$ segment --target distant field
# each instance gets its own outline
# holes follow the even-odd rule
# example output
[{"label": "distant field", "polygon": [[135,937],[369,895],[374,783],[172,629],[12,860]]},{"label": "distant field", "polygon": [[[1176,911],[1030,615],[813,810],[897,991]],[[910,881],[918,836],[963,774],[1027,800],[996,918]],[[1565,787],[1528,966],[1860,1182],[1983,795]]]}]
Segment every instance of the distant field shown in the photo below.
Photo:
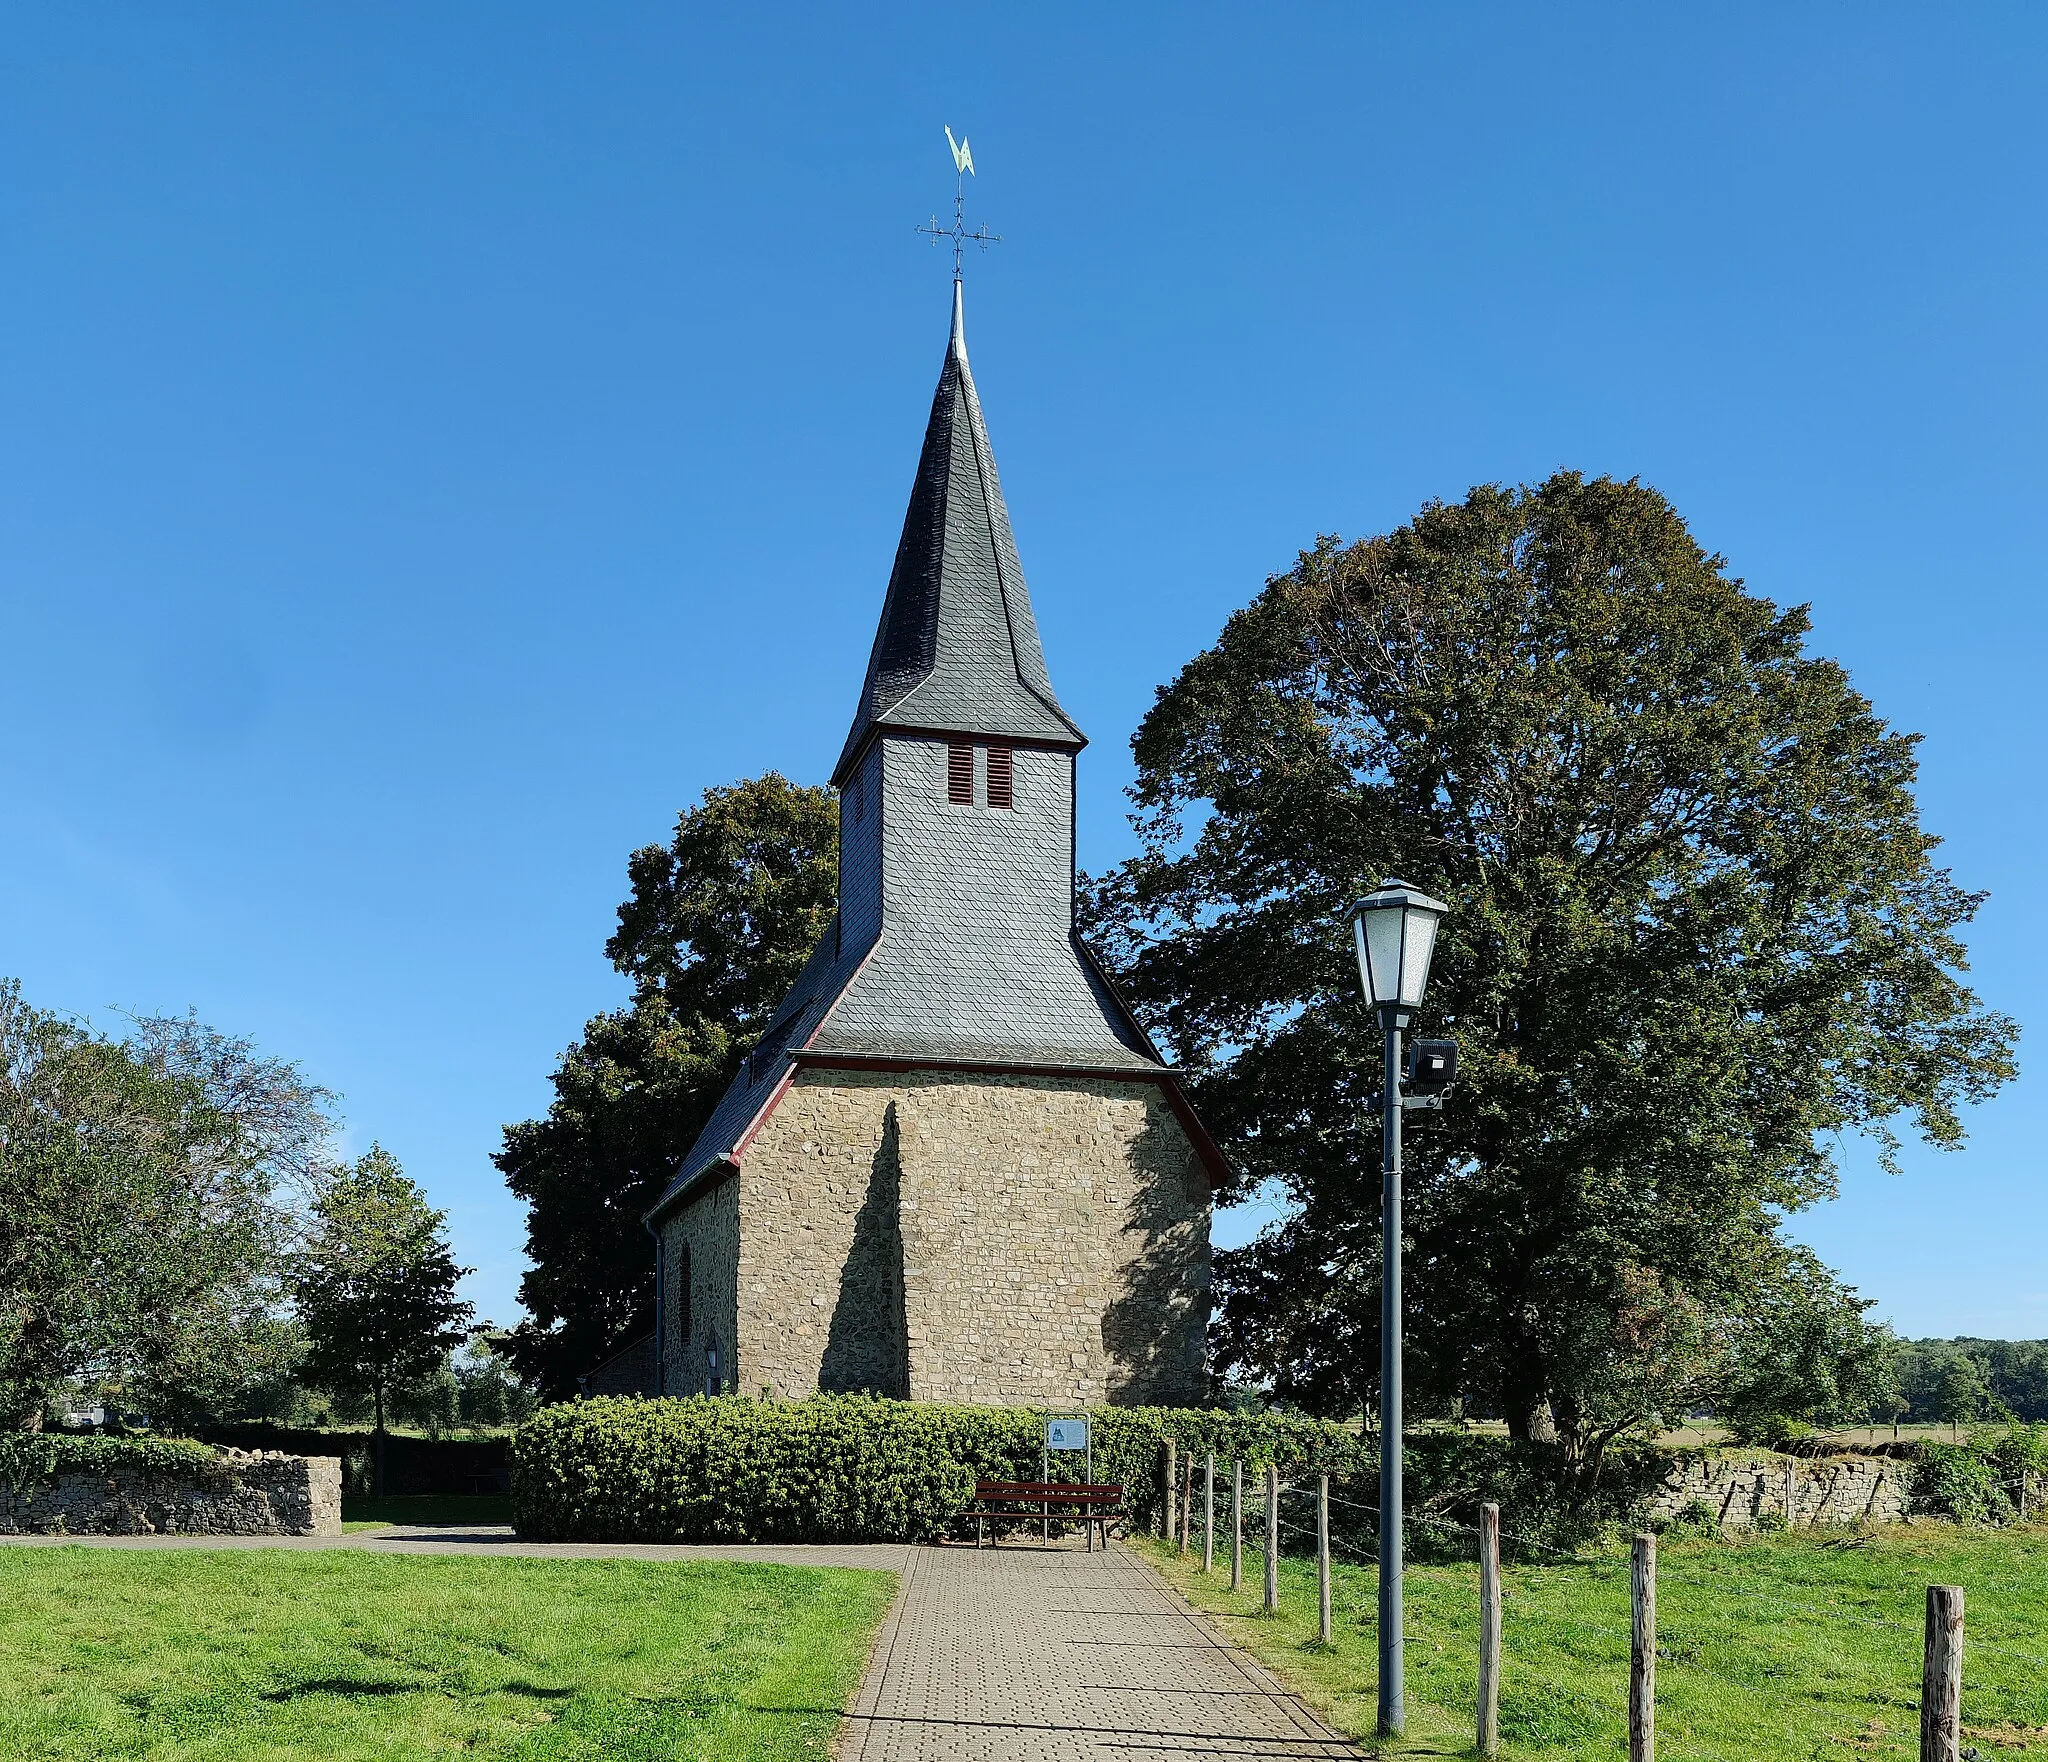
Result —
[{"label": "distant field", "polygon": [[[1866,1756],[1915,1758],[1925,1586],[1950,1582],[1966,1588],[1965,1741],[1985,1758],[2048,1750],[2048,1528],[1972,1532],[1920,1525],[1861,1538],[1813,1531],[1738,1544],[1667,1543],[1660,1548],[1658,1706],[1660,1758],[1728,1762]],[[1627,1558],[1613,1554],[1583,1562],[1506,1567],[1501,1724],[1505,1756],[1560,1762],[1604,1761],[1625,1753],[1629,1619]],[[1334,1572],[1335,1644],[1327,1653],[1316,1645],[1313,1562],[1282,1561],[1282,1614],[1270,1622],[1258,1614],[1261,1567],[1248,1549],[1245,1592],[1232,1599],[1224,1571],[1209,1579],[1149,1541],[1139,1543],[1196,1602],[1351,1736],[1370,1737],[1376,1702],[1376,1574],[1370,1566],[1339,1565]],[[1476,1566],[1409,1568],[1405,1580],[1410,1737],[1388,1754],[1459,1754],[1472,1746],[1478,1624]]]},{"label": "distant field", "polygon": [[447,1754],[535,1762],[652,1762],[656,1758],[780,1762],[824,1756],[895,1583],[891,1575],[746,1564],[402,1558],[355,1551],[123,1551],[76,1548],[0,1549],[0,1755],[16,1762],[148,1757],[153,1762],[348,1762]]}]

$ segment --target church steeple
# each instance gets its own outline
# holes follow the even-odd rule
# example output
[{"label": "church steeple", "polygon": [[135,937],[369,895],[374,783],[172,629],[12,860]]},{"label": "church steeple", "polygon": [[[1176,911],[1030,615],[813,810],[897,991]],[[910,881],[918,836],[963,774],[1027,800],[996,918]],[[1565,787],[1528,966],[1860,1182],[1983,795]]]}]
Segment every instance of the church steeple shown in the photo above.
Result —
[{"label": "church steeple", "polygon": [[832,781],[843,784],[875,730],[968,734],[1079,750],[1086,738],[1060,707],[1046,670],[1035,621],[967,356],[960,281],[954,280],[951,332],[858,710]]}]

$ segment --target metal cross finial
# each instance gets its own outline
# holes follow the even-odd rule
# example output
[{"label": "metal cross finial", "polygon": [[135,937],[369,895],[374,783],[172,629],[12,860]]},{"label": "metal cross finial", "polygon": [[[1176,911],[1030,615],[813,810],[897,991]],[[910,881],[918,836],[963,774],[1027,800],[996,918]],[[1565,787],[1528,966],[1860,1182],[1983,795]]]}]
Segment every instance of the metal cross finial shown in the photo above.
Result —
[{"label": "metal cross finial", "polygon": [[943,238],[952,240],[954,259],[954,279],[961,279],[964,245],[972,242],[985,251],[990,244],[1001,242],[1000,235],[991,234],[984,224],[970,233],[964,225],[964,178],[975,173],[969,142],[964,137],[956,142],[948,125],[944,130],[956,169],[955,219],[951,227],[941,227],[935,215],[924,225],[913,229],[930,237],[935,248]]}]

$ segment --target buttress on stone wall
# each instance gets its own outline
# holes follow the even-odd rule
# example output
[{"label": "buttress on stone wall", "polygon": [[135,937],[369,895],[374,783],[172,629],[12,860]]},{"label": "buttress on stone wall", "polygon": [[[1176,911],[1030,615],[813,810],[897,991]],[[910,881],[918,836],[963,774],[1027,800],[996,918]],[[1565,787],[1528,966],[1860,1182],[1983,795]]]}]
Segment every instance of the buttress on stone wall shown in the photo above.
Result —
[{"label": "buttress on stone wall", "polygon": [[[791,1398],[821,1390],[1008,1405],[1181,1404],[1207,1397],[1204,1339],[1210,1311],[1209,1192],[1205,1170],[1157,1084],[1124,1079],[1012,1077],[939,1071],[876,1073],[811,1068],[800,1073],[745,1153],[741,1170],[665,1222],[667,1390],[685,1394],[705,1387],[706,1347],[715,1336],[728,1391]],[[687,1245],[690,1269],[687,1318],[675,1268]]]}]

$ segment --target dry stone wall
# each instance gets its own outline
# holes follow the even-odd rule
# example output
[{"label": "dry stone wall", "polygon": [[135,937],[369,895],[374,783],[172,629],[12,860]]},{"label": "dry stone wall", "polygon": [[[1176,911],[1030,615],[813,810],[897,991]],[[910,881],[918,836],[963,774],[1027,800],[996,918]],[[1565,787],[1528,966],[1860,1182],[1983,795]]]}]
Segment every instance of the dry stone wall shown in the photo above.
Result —
[{"label": "dry stone wall", "polygon": [[740,1246],[737,1387],[791,1398],[822,1389],[1004,1405],[1197,1402],[1206,1392],[1203,1340],[1209,1314],[1209,1196],[1204,1170],[1156,1085],[1118,1079],[1005,1077],[934,1070],[901,1074],[811,1070],[798,1079],[747,1152],[739,1182]]},{"label": "dry stone wall", "polygon": [[143,1474],[123,1469],[97,1473],[67,1472],[20,1487],[0,1481],[0,1534],[80,1534],[340,1535],[341,1466],[340,1459],[221,1449],[215,1466],[190,1475]]},{"label": "dry stone wall", "polygon": [[1755,1529],[1760,1518],[1783,1518],[1792,1528],[1855,1522],[1893,1523],[1905,1520],[1913,1465],[1891,1458],[1852,1456],[1810,1459],[1761,1453],[1747,1456],[1715,1455],[1687,1458],[1678,1463],[1650,1501],[1652,1519],[1672,1519],[1696,1503],[1711,1511],[1726,1530]]}]

